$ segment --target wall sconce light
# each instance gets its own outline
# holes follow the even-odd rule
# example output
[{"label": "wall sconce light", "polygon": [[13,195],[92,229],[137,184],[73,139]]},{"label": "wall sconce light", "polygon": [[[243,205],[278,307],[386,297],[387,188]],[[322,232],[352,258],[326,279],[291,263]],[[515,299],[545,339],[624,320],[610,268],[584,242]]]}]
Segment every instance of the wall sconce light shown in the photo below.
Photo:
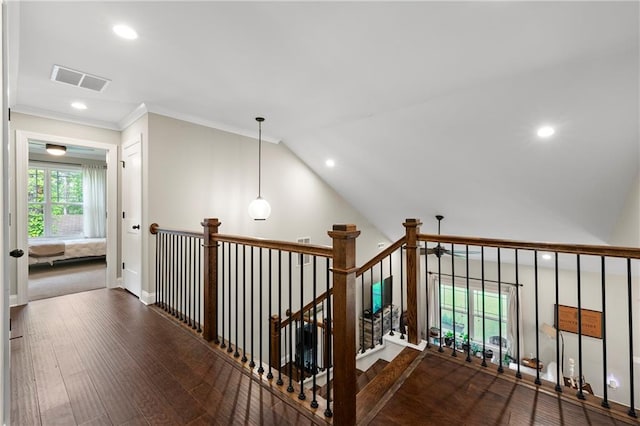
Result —
[{"label": "wall sconce light", "polygon": [[59,145],[53,144],[48,144],[47,142],[46,147],[46,151],[50,154],[56,156],[60,156],[65,155],[67,149],[66,146]]}]

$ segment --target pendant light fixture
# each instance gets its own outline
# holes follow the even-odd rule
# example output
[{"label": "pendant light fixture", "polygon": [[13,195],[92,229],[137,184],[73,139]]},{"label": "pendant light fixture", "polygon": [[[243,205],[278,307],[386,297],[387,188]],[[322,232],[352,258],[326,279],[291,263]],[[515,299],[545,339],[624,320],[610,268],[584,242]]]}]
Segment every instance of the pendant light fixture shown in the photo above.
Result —
[{"label": "pendant light fixture", "polygon": [[248,210],[250,217],[256,221],[265,220],[268,218],[271,212],[271,208],[268,202],[261,197],[261,147],[262,143],[261,136],[261,127],[262,123],[265,119],[262,117],[257,117],[254,119],[258,122],[259,130],[258,175],[258,197],[250,203]]},{"label": "pendant light fixture", "polygon": [[45,149],[46,147],[46,150],[50,155],[59,156],[65,155],[66,151],[66,146],[59,145],[53,144],[49,144],[47,143]]}]

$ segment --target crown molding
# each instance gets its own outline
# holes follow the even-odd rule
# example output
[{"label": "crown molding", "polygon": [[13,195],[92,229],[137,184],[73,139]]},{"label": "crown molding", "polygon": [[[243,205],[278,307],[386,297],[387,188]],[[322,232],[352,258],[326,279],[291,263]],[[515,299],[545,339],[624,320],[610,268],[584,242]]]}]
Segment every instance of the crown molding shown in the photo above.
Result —
[{"label": "crown molding", "polygon": [[[241,128],[221,123],[213,120],[209,120],[187,114],[181,113],[164,108],[152,105],[146,105],[148,112],[157,114],[180,120],[215,129],[258,140],[256,128],[249,129]],[[263,132],[262,141],[278,144],[281,142],[281,139],[276,138],[266,135],[266,137]]]},{"label": "crown molding", "polygon": [[142,103],[139,105],[122,119],[118,123],[119,130],[122,131],[132,125],[136,121],[143,116],[149,112],[149,111],[145,103]]},{"label": "crown molding", "polygon": [[79,117],[67,114],[55,112],[49,110],[21,105],[10,106],[11,111],[14,112],[26,114],[43,118],[67,122],[101,128],[111,130],[122,131],[116,123],[99,120],[84,118],[79,118]]}]

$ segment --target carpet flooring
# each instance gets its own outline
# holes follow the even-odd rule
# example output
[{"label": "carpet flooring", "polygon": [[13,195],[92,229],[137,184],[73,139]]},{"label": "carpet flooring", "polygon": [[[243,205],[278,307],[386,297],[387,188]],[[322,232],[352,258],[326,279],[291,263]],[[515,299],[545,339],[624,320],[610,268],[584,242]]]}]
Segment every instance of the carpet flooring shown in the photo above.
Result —
[{"label": "carpet flooring", "polygon": [[29,279],[28,284],[30,301],[54,297],[106,287],[106,264],[104,260],[87,260],[87,261],[64,263],[58,263],[53,266],[43,265],[32,266],[29,271]]}]

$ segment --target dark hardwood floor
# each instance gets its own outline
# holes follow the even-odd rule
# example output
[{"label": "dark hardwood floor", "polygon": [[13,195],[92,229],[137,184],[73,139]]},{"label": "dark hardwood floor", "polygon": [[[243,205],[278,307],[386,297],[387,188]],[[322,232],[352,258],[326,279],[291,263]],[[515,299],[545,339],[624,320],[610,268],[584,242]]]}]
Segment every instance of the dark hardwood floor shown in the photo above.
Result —
[{"label": "dark hardwood floor", "polygon": [[443,355],[427,350],[421,361],[389,398],[382,398],[378,412],[369,424],[374,425],[562,425],[598,425],[637,424],[636,420],[625,415],[626,411],[621,405],[608,412],[595,403],[581,402],[572,397],[560,397],[553,392],[538,390],[535,386],[518,383],[506,373],[499,375],[489,369],[467,364],[463,361],[451,359],[449,352]]},{"label": "dark hardwood floor", "polygon": [[57,424],[62,425],[200,425],[209,424],[292,425],[321,423],[244,374],[236,365],[191,333],[155,311],[141,304],[137,298],[122,290],[102,289],[33,302],[26,306],[12,309],[11,372],[11,419],[13,425]]}]

